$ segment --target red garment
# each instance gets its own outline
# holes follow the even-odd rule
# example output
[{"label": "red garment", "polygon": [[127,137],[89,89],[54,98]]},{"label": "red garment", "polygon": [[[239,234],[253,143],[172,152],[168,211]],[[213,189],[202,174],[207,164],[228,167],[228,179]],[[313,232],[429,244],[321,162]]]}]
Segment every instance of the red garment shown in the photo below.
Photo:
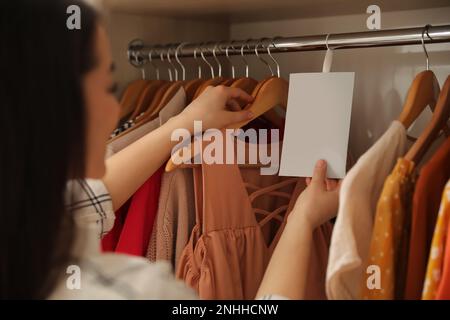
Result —
[{"label": "red garment", "polygon": [[113,228],[108,235],[103,238],[102,243],[103,250],[140,256],[145,256],[146,251],[153,227],[154,220],[157,212],[162,173],[164,168],[161,167],[140,187],[132,197],[130,201],[128,210],[120,208],[116,213],[116,220]]},{"label": "red garment", "polygon": [[120,237],[127,214],[131,202],[131,198],[115,212],[115,219],[113,228],[103,237],[101,241],[102,249],[105,252],[114,252]]}]

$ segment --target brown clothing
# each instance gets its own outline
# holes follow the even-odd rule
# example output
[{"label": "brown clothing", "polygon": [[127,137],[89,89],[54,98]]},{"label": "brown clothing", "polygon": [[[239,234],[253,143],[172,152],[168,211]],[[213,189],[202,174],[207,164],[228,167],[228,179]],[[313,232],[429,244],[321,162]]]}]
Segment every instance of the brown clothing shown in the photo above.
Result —
[{"label": "brown clothing", "polygon": [[416,184],[413,199],[412,220],[406,284],[405,295],[405,299],[416,300],[421,299],[430,248],[441,201],[442,191],[446,183],[450,177],[450,138],[447,138],[430,160],[423,166]]},{"label": "brown clothing", "polygon": [[162,177],[159,201],[156,222],[154,225],[146,256],[152,262],[159,260],[169,260],[175,268],[175,270],[182,252],[188,242],[190,234],[195,224],[195,216],[194,193],[192,170],[188,168],[180,169],[182,168],[169,172],[165,172]]},{"label": "brown clothing", "polygon": [[[277,243],[286,220],[285,212],[291,210],[298,195],[305,187],[304,179],[286,178],[275,176],[260,176],[259,169],[239,169],[238,165],[220,164],[204,164],[193,169],[196,210],[196,223],[188,243],[182,254],[177,271],[177,277],[183,279],[188,285],[196,290],[202,299],[254,299],[257,291],[274,248]],[[307,289],[309,299],[325,299],[325,275],[331,229],[331,225],[327,223],[314,232],[314,246],[308,278],[311,284]],[[245,183],[244,176],[258,175],[254,172],[257,172],[261,180],[278,180],[277,184],[262,187],[253,183]],[[280,209],[269,211],[256,206],[260,205],[266,207],[266,201],[278,204],[284,201]],[[285,192],[286,188],[290,188],[290,192]]]}]

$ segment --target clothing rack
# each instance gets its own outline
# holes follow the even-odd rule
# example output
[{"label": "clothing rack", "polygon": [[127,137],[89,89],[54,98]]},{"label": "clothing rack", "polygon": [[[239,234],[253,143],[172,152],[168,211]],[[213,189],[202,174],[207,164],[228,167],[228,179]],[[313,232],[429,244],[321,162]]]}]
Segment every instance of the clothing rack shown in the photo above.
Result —
[{"label": "clothing rack", "polygon": [[232,41],[214,41],[199,43],[181,43],[162,45],[154,45],[146,44],[141,40],[132,40],[128,47],[128,55],[130,63],[136,66],[141,66],[149,61],[149,55],[158,60],[162,54],[180,57],[221,56],[225,55],[256,54],[256,47],[259,53],[264,53],[269,47],[270,53],[276,53],[306,51],[317,51],[331,49],[345,49],[390,46],[411,45],[450,42],[450,25],[435,26],[427,25],[419,27],[361,32],[291,37],[281,37]]}]

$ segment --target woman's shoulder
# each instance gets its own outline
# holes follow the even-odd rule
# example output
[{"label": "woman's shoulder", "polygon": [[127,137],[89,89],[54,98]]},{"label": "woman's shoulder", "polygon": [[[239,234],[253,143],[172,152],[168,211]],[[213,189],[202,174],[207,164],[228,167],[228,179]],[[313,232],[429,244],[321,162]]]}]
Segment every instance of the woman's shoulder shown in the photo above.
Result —
[{"label": "woman's shoulder", "polygon": [[144,258],[119,254],[98,254],[98,255],[83,259],[78,264],[70,265],[65,272],[53,293],[49,298],[52,299],[196,299],[197,297],[193,290],[187,287],[182,281],[175,279],[171,265],[167,262],[160,261],[153,264]]}]

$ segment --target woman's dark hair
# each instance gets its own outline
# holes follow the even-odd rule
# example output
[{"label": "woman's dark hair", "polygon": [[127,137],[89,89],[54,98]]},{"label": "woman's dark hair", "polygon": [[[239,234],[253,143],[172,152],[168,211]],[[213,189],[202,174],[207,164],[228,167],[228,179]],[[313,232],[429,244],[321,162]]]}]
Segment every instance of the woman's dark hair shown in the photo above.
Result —
[{"label": "woman's dark hair", "polygon": [[[95,66],[95,35],[98,17],[94,9],[78,0],[1,0],[0,5],[0,128],[1,135],[0,150],[0,299],[11,299],[46,298],[54,288],[61,273],[65,271],[69,263],[74,237],[73,222],[65,208],[64,193],[68,179],[84,176],[86,139],[85,135],[86,117],[82,86],[83,76]],[[66,11],[70,5],[77,5],[81,10],[81,29],[69,30],[65,22],[72,15]]]}]

